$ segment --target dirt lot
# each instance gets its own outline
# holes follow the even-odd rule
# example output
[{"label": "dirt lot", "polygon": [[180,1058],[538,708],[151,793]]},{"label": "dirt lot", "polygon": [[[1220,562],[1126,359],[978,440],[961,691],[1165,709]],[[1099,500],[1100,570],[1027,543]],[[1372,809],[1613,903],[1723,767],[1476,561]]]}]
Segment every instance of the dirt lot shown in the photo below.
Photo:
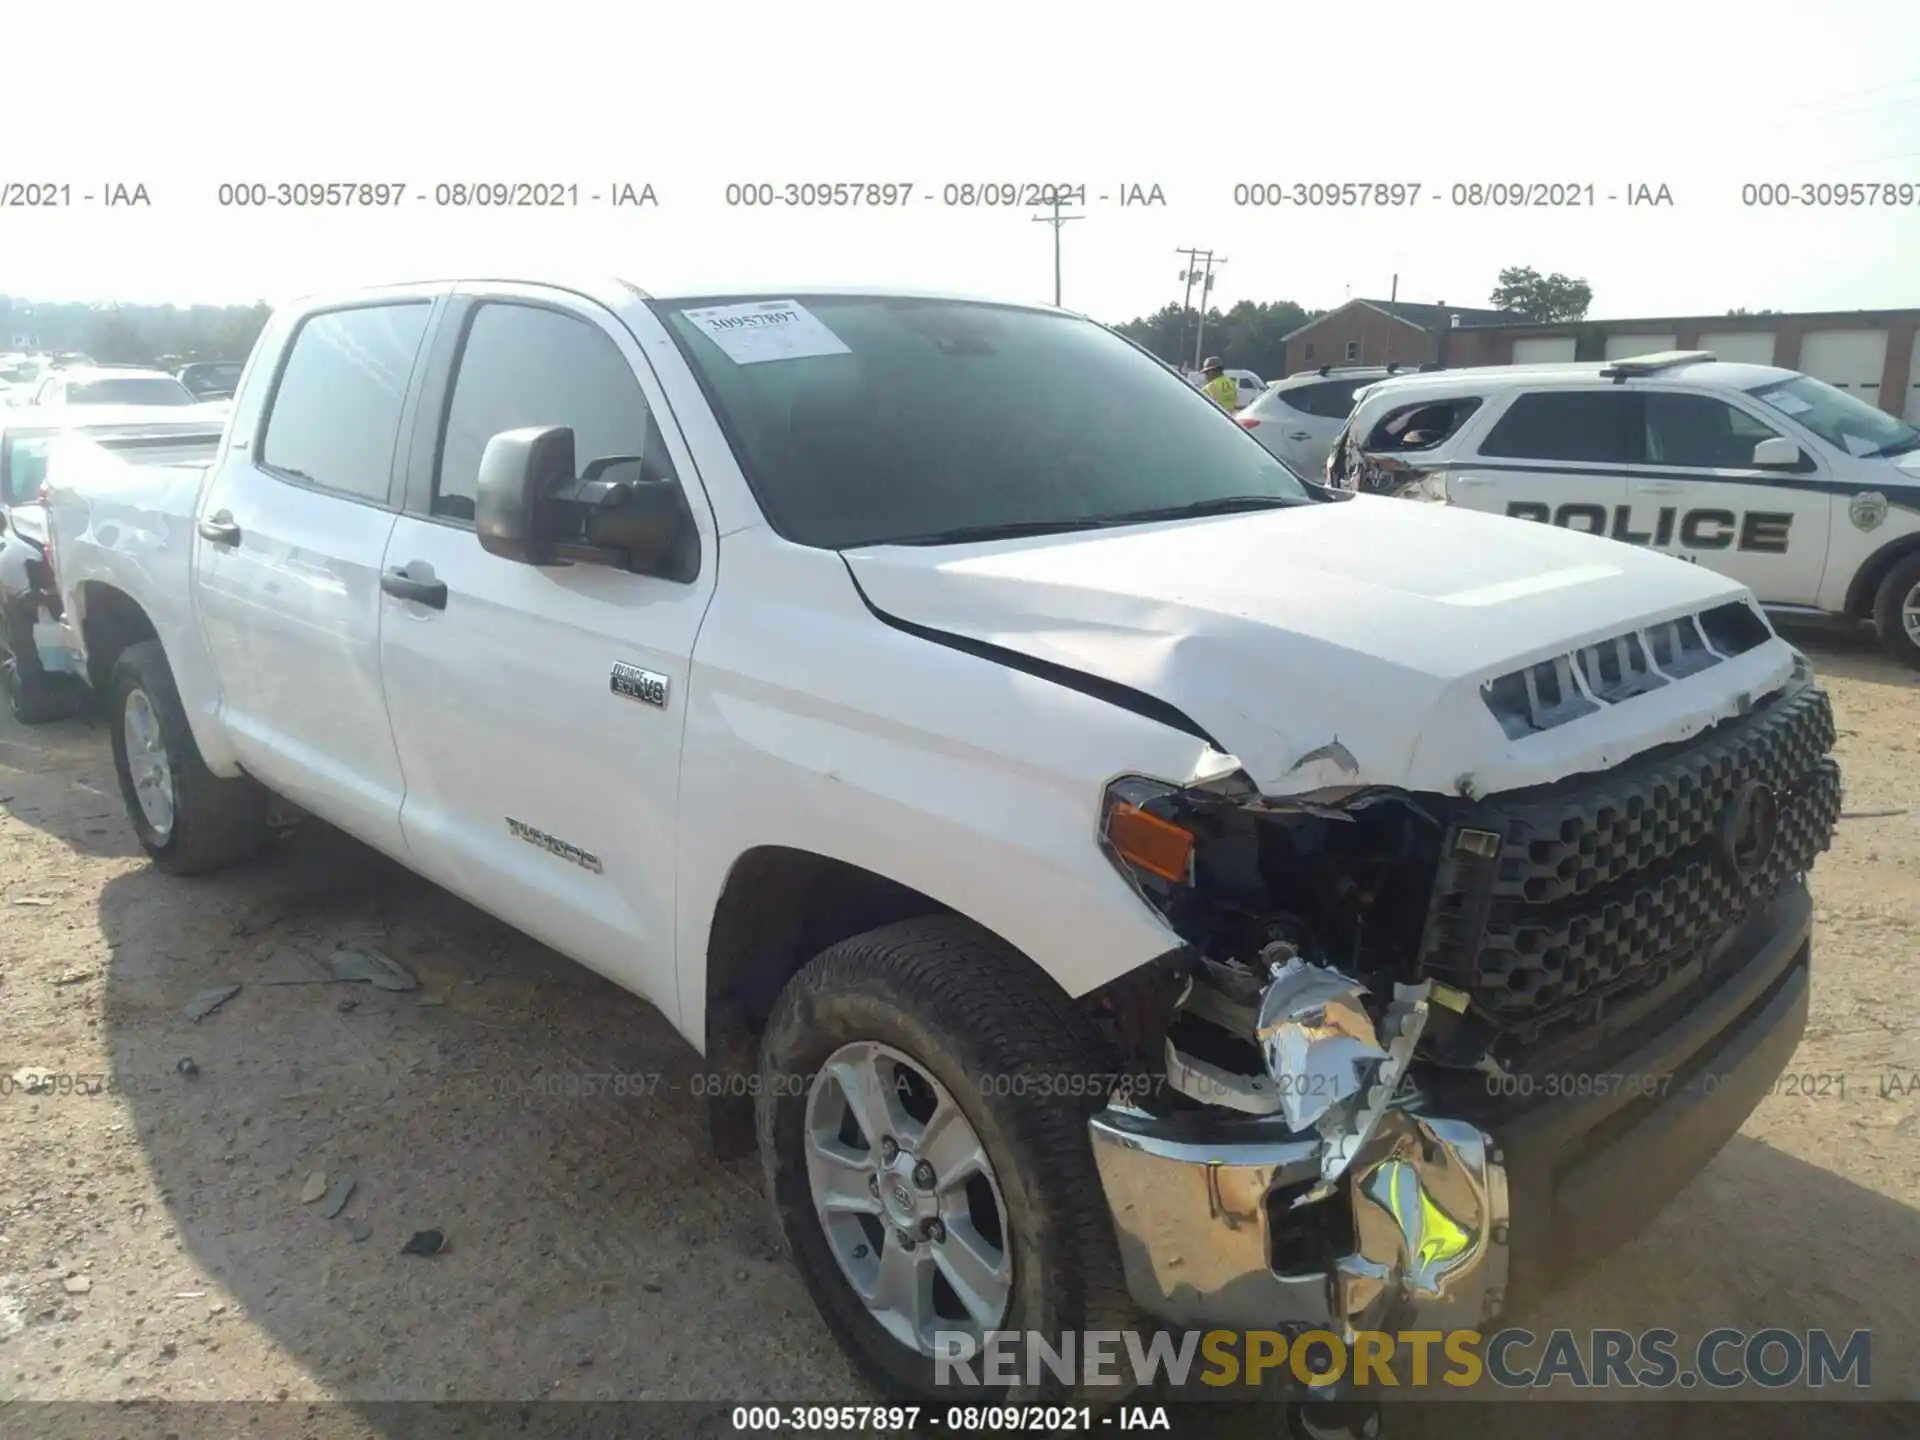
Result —
[{"label": "dirt lot", "polygon": [[[320,826],[243,870],[190,882],[149,873],[123,819],[103,729],[81,722],[25,731],[0,715],[0,1078],[26,1067],[107,1080],[102,1093],[0,1094],[0,1400],[248,1399],[858,1399],[858,1388],[770,1237],[753,1162],[719,1165],[707,1155],[700,1107],[685,1093],[700,1064],[657,1014],[600,980]],[[1850,817],[1815,874],[1818,960],[1813,1022],[1793,1069],[1809,1083],[1767,1101],[1739,1137],[1652,1230],[1589,1281],[1524,1318],[1536,1329],[1554,1326],[1871,1328],[1876,1397],[1920,1398],[1920,1092],[1891,1094],[1920,1071],[1913,1026],[1920,1011],[1920,685],[1860,640],[1807,639],[1837,702]],[[326,980],[326,956],[339,945],[378,947],[419,977],[410,994]],[[664,1074],[653,1094],[566,1095],[580,1077]],[[198,993],[238,983],[239,993],[197,1024],[182,1011]],[[355,1184],[336,1217],[301,1196],[344,1176]],[[448,1247],[431,1259],[399,1254],[413,1231],[440,1229]]]}]

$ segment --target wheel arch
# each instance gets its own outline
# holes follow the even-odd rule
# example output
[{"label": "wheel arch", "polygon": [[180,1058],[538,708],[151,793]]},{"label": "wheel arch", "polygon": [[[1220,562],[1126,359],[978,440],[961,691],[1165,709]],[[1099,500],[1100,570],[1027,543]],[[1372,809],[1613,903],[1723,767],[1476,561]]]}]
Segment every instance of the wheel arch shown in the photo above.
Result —
[{"label": "wheel arch", "polygon": [[1844,612],[1850,619],[1863,620],[1871,618],[1879,588],[1893,568],[1907,558],[1920,552],[1920,530],[1886,542],[1858,568],[1846,594]]},{"label": "wheel arch", "polygon": [[143,607],[125,591],[103,580],[84,580],[73,591],[89,686],[95,693],[103,696],[116,661],[126,648],[141,641],[160,638],[158,629]]},{"label": "wheel arch", "polygon": [[[912,886],[851,862],[799,848],[769,844],[748,849],[733,860],[709,924],[702,1027],[707,1065],[713,1072],[751,1074],[757,1069],[759,1041],[772,1008],[789,980],[814,956],[836,943],[893,923],[923,916],[961,914],[950,905]],[[709,1099],[709,1132],[718,1153],[738,1158],[754,1151],[752,1097],[727,1095]],[[1005,943],[1051,986],[1058,984],[1042,967],[986,925],[979,928]]]},{"label": "wheel arch", "polygon": [[96,697],[104,698],[116,660],[129,646],[150,639],[159,643],[173,673],[194,741],[211,773],[227,779],[242,773],[218,719],[219,689],[189,612],[171,620],[164,614],[158,616],[127,590],[107,579],[83,578],[66,594],[70,623],[77,629],[84,656],[87,683]]}]

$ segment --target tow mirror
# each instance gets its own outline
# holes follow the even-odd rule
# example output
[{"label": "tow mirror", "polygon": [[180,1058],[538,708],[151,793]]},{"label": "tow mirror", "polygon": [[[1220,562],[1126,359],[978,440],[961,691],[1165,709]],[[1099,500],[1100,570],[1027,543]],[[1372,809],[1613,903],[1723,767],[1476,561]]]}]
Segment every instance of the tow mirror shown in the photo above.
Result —
[{"label": "tow mirror", "polygon": [[1797,468],[1803,461],[1803,451],[1792,439],[1782,437],[1771,437],[1756,443],[1751,463],[1757,468]]},{"label": "tow mirror", "polygon": [[575,478],[573,431],[566,427],[532,427],[495,434],[486,444],[478,470],[475,505],[475,523],[481,545],[488,552],[516,562],[538,565],[556,564],[555,545],[562,537],[551,499]]},{"label": "tow mirror", "polygon": [[[595,564],[690,581],[698,567],[696,531],[681,488],[674,479],[648,476],[646,459],[632,455],[600,456],[576,474],[574,432],[568,427],[535,427],[495,434],[483,452],[476,485],[475,523],[482,548],[503,558],[533,565]],[[608,475],[632,466],[635,479],[613,480]]]}]

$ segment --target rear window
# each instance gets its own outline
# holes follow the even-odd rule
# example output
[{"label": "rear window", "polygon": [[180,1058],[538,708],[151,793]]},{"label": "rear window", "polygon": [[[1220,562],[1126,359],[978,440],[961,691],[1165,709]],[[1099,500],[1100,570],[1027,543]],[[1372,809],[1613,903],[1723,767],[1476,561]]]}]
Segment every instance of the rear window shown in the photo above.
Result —
[{"label": "rear window", "polygon": [[1482,456],[1574,462],[1632,463],[1636,455],[1634,395],[1620,388],[1604,390],[1550,390],[1527,393],[1517,397],[1479,446]]},{"label": "rear window", "polygon": [[1268,393],[1262,401],[1276,408],[1282,407],[1321,418],[1344,420],[1353,408],[1355,392],[1369,382],[1356,378],[1321,382]]},{"label": "rear window", "polygon": [[1138,512],[1253,497],[1311,504],[1305,488],[1230,416],[1147,354],[1095,323],[1058,313],[975,302],[877,296],[808,296],[803,301],[725,297],[656,306],[699,378],[773,527],[799,544],[847,548],[995,527],[1082,527]]}]

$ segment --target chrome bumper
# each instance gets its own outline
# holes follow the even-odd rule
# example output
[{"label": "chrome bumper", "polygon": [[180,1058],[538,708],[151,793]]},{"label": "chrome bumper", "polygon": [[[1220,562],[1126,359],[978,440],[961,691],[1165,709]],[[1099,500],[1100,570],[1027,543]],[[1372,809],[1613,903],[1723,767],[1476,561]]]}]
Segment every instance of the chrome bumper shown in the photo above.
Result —
[{"label": "chrome bumper", "polygon": [[[1191,1113],[1163,1120],[1118,1103],[1089,1121],[1094,1153],[1117,1231],[1126,1276],[1135,1304],[1162,1323],[1183,1328],[1325,1328],[1349,1340],[1360,1330],[1474,1328],[1504,1306],[1508,1267],[1507,1179],[1492,1139],[1470,1124],[1393,1109],[1383,1116],[1332,1192],[1318,1196],[1326,1141],[1314,1131],[1294,1131],[1279,1117],[1243,1121]],[[1321,1265],[1291,1265],[1285,1232],[1310,1233],[1331,1241]]]}]

